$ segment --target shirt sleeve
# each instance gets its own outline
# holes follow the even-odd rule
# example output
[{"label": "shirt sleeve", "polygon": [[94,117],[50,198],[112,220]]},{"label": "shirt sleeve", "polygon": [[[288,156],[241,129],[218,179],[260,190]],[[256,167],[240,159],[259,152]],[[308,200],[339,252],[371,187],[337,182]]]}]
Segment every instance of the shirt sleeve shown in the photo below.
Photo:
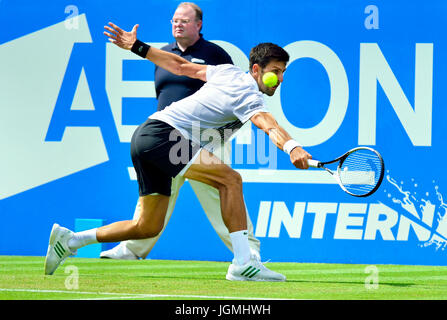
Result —
[{"label": "shirt sleeve", "polygon": [[206,76],[206,78],[207,82],[211,81],[213,77],[217,75],[217,77],[220,72],[227,72],[225,71],[234,68],[234,66],[230,64],[222,64],[220,65],[207,65]]},{"label": "shirt sleeve", "polygon": [[262,112],[270,112],[265,104],[264,99],[257,93],[250,92],[246,94],[241,98],[241,103],[234,109],[234,113],[239,120],[243,123],[247,122],[251,117],[257,113]]},{"label": "shirt sleeve", "polygon": [[211,65],[207,65],[206,74],[206,80],[207,82],[211,80],[212,78],[216,73],[217,66]]}]

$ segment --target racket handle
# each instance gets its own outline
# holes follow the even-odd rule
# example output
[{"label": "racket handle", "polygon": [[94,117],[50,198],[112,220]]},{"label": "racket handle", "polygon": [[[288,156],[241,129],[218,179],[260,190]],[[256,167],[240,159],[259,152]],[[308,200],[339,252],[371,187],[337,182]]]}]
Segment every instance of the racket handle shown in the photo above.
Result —
[{"label": "racket handle", "polygon": [[308,163],[309,167],[318,168],[320,167],[320,161],[311,159],[308,159]]}]

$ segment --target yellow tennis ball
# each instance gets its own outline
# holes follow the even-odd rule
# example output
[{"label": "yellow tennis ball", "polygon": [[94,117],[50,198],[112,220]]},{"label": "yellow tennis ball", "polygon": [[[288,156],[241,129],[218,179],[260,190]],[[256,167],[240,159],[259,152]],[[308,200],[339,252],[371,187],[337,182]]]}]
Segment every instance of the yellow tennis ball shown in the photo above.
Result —
[{"label": "yellow tennis ball", "polygon": [[264,84],[268,87],[273,87],[278,83],[278,79],[275,73],[271,72],[267,72],[263,75],[262,79]]}]

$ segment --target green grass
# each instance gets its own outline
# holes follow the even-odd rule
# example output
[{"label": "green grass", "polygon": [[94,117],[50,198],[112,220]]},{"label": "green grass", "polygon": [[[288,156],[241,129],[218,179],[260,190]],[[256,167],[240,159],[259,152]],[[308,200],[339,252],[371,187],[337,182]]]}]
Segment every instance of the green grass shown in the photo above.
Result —
[{"label": "green grass", "polygon": [[[287,275],[287,282],[281,283],[255,282],[232,282],[224,279],[229,263],[225,262],[146,260],[130,261],[95,259],[70,258],[51,276],[43,276],[44,257],[0,256],[0,300],[81,299],[161,299],[165,300],[226,299],[322,299],[326,300],[369,299],[381,300],[400,299],[447,299],[447,267],[419,266],[377,265],[379,282],[377,289],[368,289],[365,285],[365,280],[371,273],[365,273],[365,265],[339,264],[278,263],[268,263],[267,267]],[[75,277],[73,269],[78,271],[78,287],[72,288],[76,283],[72,281]]]}]

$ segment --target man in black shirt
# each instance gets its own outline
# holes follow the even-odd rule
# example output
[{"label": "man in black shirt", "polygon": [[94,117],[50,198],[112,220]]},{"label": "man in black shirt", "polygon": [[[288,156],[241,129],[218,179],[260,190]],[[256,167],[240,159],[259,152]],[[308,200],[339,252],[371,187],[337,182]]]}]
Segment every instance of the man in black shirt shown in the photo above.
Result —
[{"label": "man in black shirt", "polygon": [[[158,100],[158,111],[162,110],[173,102],[177,101],[194,93],[202,87],[204,82],[200,80],[191,78],[184,76],[177,76],[157,66],[155,68],[155,80],[156,96]],[[190,46],[183,50],[176,41],[162,48],[163,50],[174,53],[194,63],[201,63],[210,65],[229,64],[233,64],[231,57],[220,47],[213,43],[205,40],[200,33],[199,38]],[[173,24],[173,28],[176,28],[177,24]]]},{"label": "man in black shirt", "polygon": [[[171,21],[172,27],[172,35],[177,40],[161,49],[178,55],[192,62],[210,65],[233,64],[231,57],[220,47],[204,39],[201,33],[202,27],[202,11],[195,3],[185,2],[178,6]],[[158,111],[162,110],[173,102],[180,100],[194,93],[204,85],[203,81],[173,74],[161,68],[155,67],[155,82],[156,96],[158,100]],[[222,220],[219,194],[218,190],[198,181],[188,180],[191,186],[199,200],[211,224],[227,247],[232,251],[232,245],[228,230]],[[146,258],[163,231],[157,237],[141,240],[130,240],[122,242],[114,248],[101,253],[101,258],[130,259]],[[175,177],[172,182],[172,190],[163,230],[166,226],[172,214],[179,191],[185,180],[183,177]],[[247,213],[247,224],[249,235],[250,253],[260,259],[260,241],[254,237],[251,219]],[[140,207],[138,203],[134,215],[135,220],[140,214]]]}]

